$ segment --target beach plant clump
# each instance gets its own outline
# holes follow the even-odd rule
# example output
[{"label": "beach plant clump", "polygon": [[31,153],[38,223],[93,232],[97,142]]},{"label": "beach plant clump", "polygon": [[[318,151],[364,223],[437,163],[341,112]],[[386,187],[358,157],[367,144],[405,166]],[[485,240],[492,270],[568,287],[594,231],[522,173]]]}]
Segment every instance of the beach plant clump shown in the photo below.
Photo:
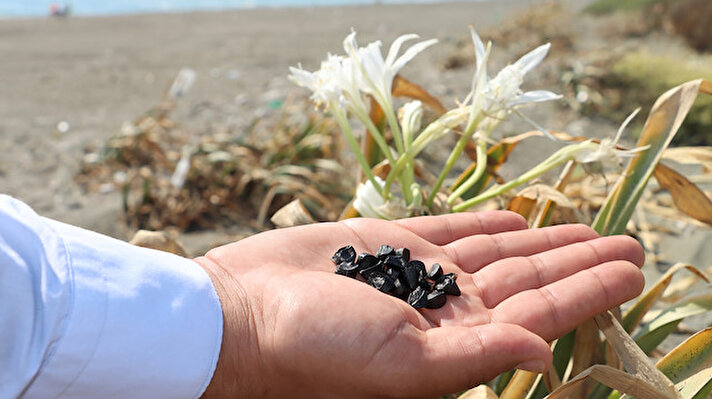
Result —
[{"label": "beach plant clump", "polygon": [[[397,111],[393,99],[393,83],[400,69],[417,54],[434,44],[434,40],[421,41],[398,56],[401,46],[417,35],[404,35],[395,40],[384,60],[380,50],[380,41],[359,48],[353,31],[344,41],[345,56],[329,55],[316,72],[308,72],[301,68],[291,68],[290,79],[311,90],[314,102],[332,114],[338,122],[367,179],[357,190],[353,206],[363,216],[392,219],[427,213],[440,213],[444,211],[464,211],[486,200],[500,195],[570,160],[586,163],[617,164],[620,158],[632,156],[645,148],[622,150],[615,146],[630,118],[625,122],[614,139],[601,142],[586,140],[565,146],[536,167],[506,184],[495,186],[478,195],[472,195],[472,189],[483,184],[488,166],[488,151],[493,131],[513,113],[529,122],[543,134],[557,141],[550,133],[520,111],[526,105],[559,99],[559,95],[546,90],[522,91],[520,87],[527,73],[541,63],[550,48],[549,44],[541,45],[504,68],[493,77],[488,76],[487,63],[492,45],[483,43],[475,30],[471,29],[476,64],[470,94],[453,109],[442,113],[441,117],[422,127],[423,102],[419,99],[406,103]],[[415,179],[416,158],[426,148],[450,133],[457,133],[459,138],[432,185],[425,187]],[[348,115],[354,116],[366,129],[368,138],[374,139],[390,170],[383,176],[377,176],[371,171],[370,155],[363,153]],[[473,171],[447,190],[442,189],[457,160],[470,142],[474,143],[476,162]],[[374,112],[366,106],[370,103],[378,112],[379,117],[373,118]],[[386,125],[392,140],[387,142]],[[424,101],[430,98],[424,94],[418,94]]]},{"label": "beach plant clump", "polygon": [[156,230],[171,228],[181,231],[213,229],[219,227],[242,226],[260,230],[275,211],[296,198],[319,220],[334,220],[349,200],[348,188],[341,177],[347,172],[338,160],[343,152],[332,119],[312,112],[301,104],[285,103],[276,121],[258,117],[252,124],[249,130],[240,135],[220,133],[198,136],[185,130],[169,116],[175,105],[175,98],[165,97],[160,105],[127,124],[100,149],[88,149],[75,180],[88,191],[106,192],[116,190],[121,191],[125,222],[130,228]]},{"label": "beach plant clump", "polygon": [[[712,83],[703,79],[694,79],[666,91],[654,104],[634,149],[621,148],[619,140],[638,110],[627,116],[614,136],[598,140],[547,131],[520,111],[524,105],[559,99],[558,95],[546,90],[524,91],[520,89],[526,74],[543,60],[550,48],[547,44],[537,47],[490,78],[486,64],[492,49],[471,29],[475,55],[475,70],[469,95],[449,111],[424,89],[399,75],[399,71],[419,53],[436,42],[427,39],[412,46],[399,56],[402,45],[418,36],[407,34],[396,39],[384,59],[378,41],[359,48],[353,31],[344,41],[345,55],[329,55],[316,72],[291,67],[290,79],[311,91],[314,103],[333,115],[360,164],[365,179],[356,190],[352,206],[341,217],[363,216],[393,219],[417,215],[466,211],[492,200],[506,203],[505,207],[525,216],[533,228],[551,224],[557,208],[567,207],[566,187],[582,183],[584,174],[604,174],[612,170],[622,171],[604,199],[590,210],[594,215],[591,225],[600,235],[621,234],[625,231],[652,175],[672,197],[676,207],[687,215],[712,225],[712,202],[704,191],[673,169],[659,163],[699,94],[712,94]],[[603,313],[551,344],[555,365],[543,375],[519,370],[500,375],[497,379],[461,394],[461,398],[626,398],[706,398],[712,391],[712,328],[701,330],[654,363],[650,356],[685,317],[712,311],[710,280],[706,273],[690,265],[676,265],[622,315],[618,309]],[[548,136],[561,147],[533,168],[506,182],[496,172],[516,145],[533,136]],[[438,174],[429,174],[418,158],[424,149],[450,134],[458,139]],[[531,123],[537,130],[496,140],[493,131],[509,116],[516,115]],[[687,269],[705,286],[699,291],[691,291],[692,283],[682,289],[669,290],[672,275]],[[562,171],[555,185],[533,184],[514,194],[510,193],[548,171],[558,168]],[[455,161],[463,154],[472,154],[474,162],[446,188]],[[431,123],[422,124],[424,104],[440,115]],[[412,100],[397,108],[394,97],[408,97]],[[558,222],[580,222],[575,214]],[[662,310],[646,317],[656,303]],[[708,147],[701,152],[712,154]]]}]

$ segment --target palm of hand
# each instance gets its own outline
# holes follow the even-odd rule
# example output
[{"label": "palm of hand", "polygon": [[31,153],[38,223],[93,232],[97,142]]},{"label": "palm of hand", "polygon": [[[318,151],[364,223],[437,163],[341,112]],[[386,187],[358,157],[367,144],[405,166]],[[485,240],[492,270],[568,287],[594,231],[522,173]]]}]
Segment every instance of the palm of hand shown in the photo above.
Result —
[{"label": "palm of hand", "polygon": [[[640,248],[634,241],[623,237],[600,238],[585,226],[566,226],[530,231],[519,217],[505,212],[485,213],[409,219],[398,222],[364,219],[271,231],[211,251],[206,257],[229,271],[245,292],[241,307],[249,317],[251,342],[261,360],[259,370],[240,370],[240,378],[249,379],[253,397],[261,394],[316,397],[433,396],[465,388],[515,367],[541,369],[551,361],[547,341],[560,336],[593,315],[635,296],[642,287],[642,278],[636,266],[642,263]],[[358,252],[374,252],[383,244],[410,248],[411,256],[429,265],[439,261],[446,272],[456,272],[462,297],[449,297],[443,309],[417,311],[399,299],[384,294],[363,283],[333,273],[332,252],[343,245],[352,244]]]}]

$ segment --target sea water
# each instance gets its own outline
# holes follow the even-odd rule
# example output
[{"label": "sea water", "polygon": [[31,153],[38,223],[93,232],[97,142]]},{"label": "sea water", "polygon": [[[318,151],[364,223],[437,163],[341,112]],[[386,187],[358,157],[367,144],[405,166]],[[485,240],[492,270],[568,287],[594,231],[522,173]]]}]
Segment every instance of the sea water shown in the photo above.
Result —
[{"label": "sea water", "polygon": [[265,7],[298,7],[321,6],[385,4],[406,3],[436,3],[438,0],[70,0],[56,0],[0,0],[0,17],[33,17],[49,15],[51,6],[55,4],[61,8],[69,5],[71,9],[71,15],[80,15],[84,16],[166,12],[200,11]]}]

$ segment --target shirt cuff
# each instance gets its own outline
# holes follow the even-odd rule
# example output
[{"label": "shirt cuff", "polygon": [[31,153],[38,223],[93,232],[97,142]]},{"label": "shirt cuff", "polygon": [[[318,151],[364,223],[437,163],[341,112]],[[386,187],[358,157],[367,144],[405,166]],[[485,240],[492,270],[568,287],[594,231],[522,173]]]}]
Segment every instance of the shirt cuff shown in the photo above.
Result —
[{"label": "shirt cuff", "polygon": [[223,324],[222,312],[218,296],[207,273],[194,261],[164,252],[139,247],[95,233],[48,219],[44,219],[62,239],[66,248],[73,287],[73,299],[65,329],[23,398],[130,398],[134,399],[181,398],[197,398],[204,392],[211,379],[216,366],[221,345]]}]

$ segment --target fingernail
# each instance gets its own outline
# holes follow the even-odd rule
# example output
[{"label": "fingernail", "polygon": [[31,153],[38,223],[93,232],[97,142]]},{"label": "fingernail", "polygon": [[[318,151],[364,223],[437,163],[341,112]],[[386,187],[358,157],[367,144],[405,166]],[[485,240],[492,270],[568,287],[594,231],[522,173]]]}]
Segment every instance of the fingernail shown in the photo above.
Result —
[{"label": "fingernail", "polygon": [[530,360],[519,364],[516,368],[522,370],[538,373],[542,373],[546,370],[546,366],[544,361],[538,360]]}]

